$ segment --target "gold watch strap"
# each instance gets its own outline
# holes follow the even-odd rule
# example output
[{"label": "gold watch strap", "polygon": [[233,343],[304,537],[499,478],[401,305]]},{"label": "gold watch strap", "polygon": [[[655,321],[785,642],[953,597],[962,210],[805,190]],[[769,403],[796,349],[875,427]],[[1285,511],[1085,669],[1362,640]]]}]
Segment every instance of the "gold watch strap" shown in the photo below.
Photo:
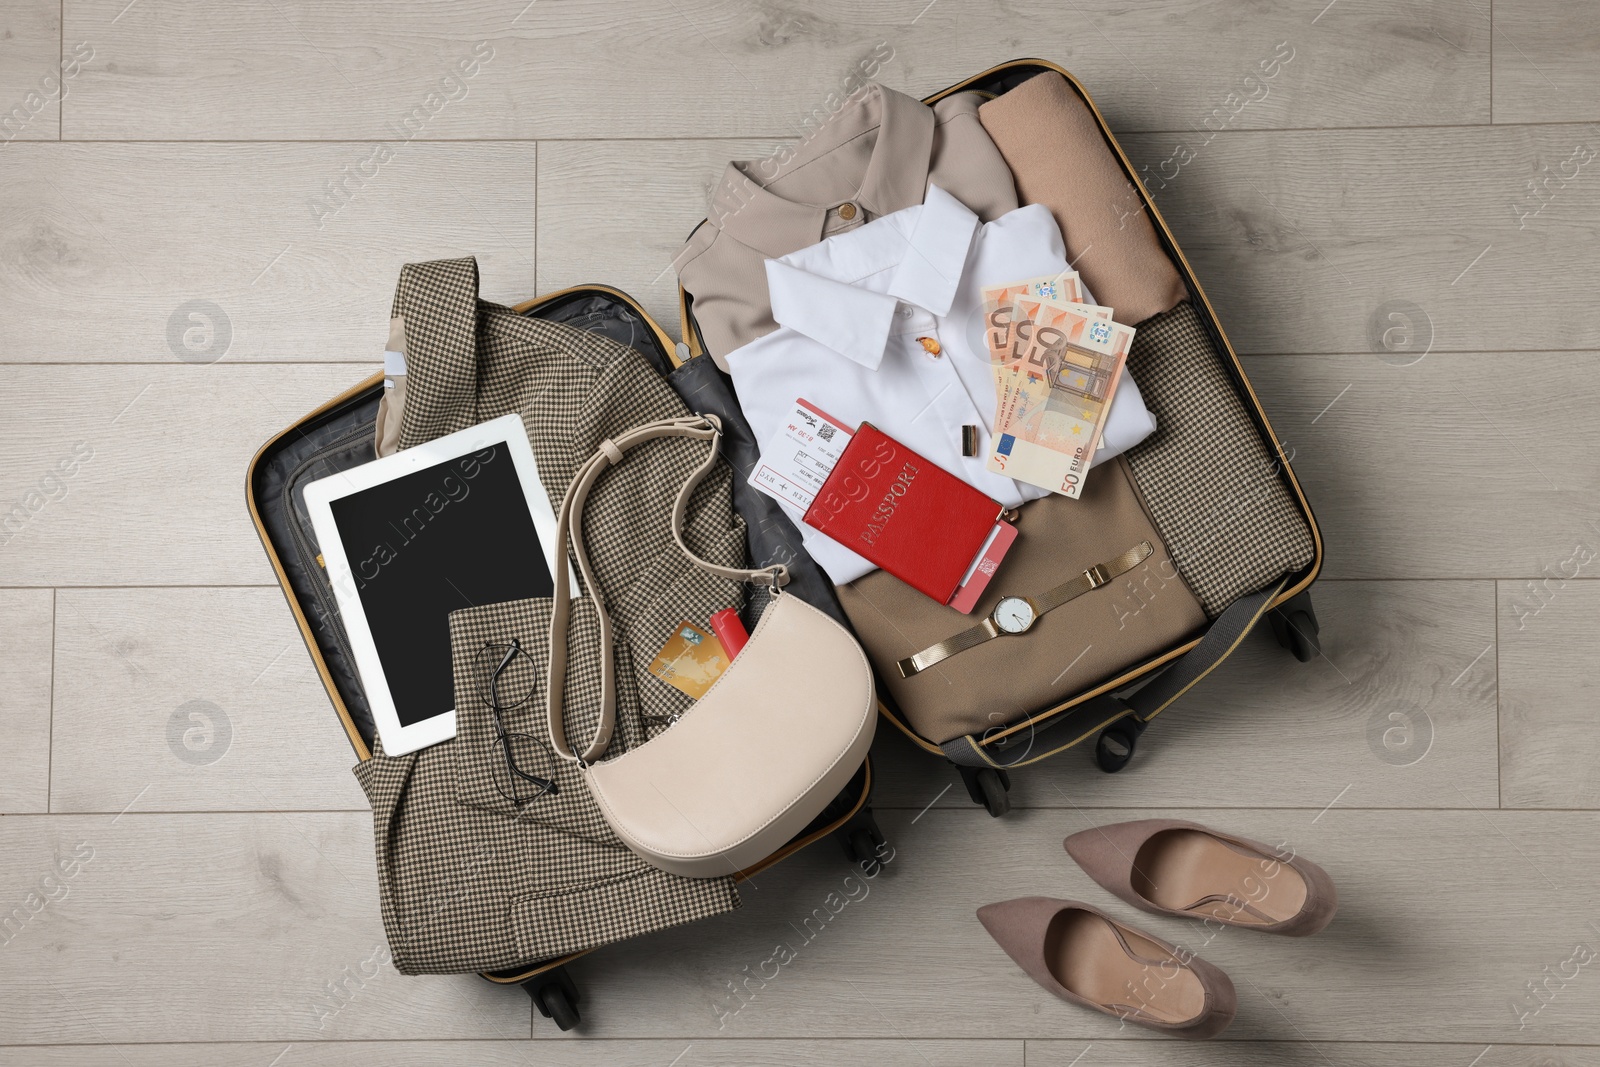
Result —
[{"label": "gold watch strap", "polygon": [[919,652],[908,658],[900,660],[897,665],[903,677],[908,678],[949,657],[992,639],[1002,633],[991,618],[985,618],[983,622]]},{"label": "gold watch strap", "polygon": [[[1151,543],[1144,541],[1112,559],[1095,565],[1074,578],[1037,597],[1030,598],[1036,610],[1036,618],[1110,581],[1144,562],[1154,552]],[[896,663],[903,678],[908,678],[950,657],[1002,635],[992,616],[978,624]]]},{"label": "gold watch strap", "polygon": [[1090,568],[1078,576],[1034,599],[1038,614],[1042,615],[1093,589],[1105,584],[1143,562],[1151,555],[1153,548],[1149,541],[1142,542],[1114,558]]}]

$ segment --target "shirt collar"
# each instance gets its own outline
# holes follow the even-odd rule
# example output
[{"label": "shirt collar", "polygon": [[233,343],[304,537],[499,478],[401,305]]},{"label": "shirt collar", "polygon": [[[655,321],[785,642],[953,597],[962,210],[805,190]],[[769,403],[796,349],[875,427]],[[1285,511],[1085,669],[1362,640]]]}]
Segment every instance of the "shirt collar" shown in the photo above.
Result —
[{"label": "shirt collar", "polygon": [[[732,238],[774,259],[821,240],[829,209],[849,200],[856,202],[876,218],[922,202],[927,184],[936,120],[933,110],[915,99],[872,82],[850,96],[838,113],[798,144],[764,160],[730,162],[712,196],[709,219]],[[816,194],[829,198],[819,204],[790,200],[768,188],[857,138],[875,134],[874,148],[858,186],[842,176],[834,180],[844,183]]]},{"label": "shirt collar", "polygon": [[[951,194],[936,186],[928,186],[926,203],[879,218],[863,226],[765,264],[774,320],[874,371],[881,364],[898,304],[903,300],[942,317],[951,309],[979,222],[978,217]],[[881,292],[862,283],[886,275],[887,287]]]}]

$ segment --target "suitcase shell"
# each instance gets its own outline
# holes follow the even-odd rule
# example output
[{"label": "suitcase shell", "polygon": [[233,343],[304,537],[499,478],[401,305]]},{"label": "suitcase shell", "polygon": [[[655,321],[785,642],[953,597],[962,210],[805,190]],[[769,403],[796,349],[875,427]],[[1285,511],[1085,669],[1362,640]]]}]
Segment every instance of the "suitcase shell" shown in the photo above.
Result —
[{"label": "suitcase shell", "polygon": [[[1091,111],[1103,136],[1149,215],[1161,242],[1185,282],[1195,309],[1220,354],[1237,393],[1271,455],[1280,457],[1279,471],[1309,528],[1314,550],[1312,561],[1269,595],[1239,633],[1210,631],[1128,666],[1120,674],[1053,705],[1041,709],[972,740],[970,758],[954,759],[972,799],[997,817],[1008,810],[1009,769],[1048,758],[1093,737],[1095,760],[1103,771],[1119,771],[1131,759],[1138,736],[1165,704],[1152,711],[1136,710],[1114,695],[1150,678],[1209,641],[1197,654],[1209,663],[1200,678],[1225,657],[1259,619],[1268,620],[1279,643],[1304,663],[1318,654],[1316,617],[1308,594],[1323,562],[1323,543],[1312,510],[1283,449],[1199,281],[1160,212],[1087,90],[1064,68],[1040,59],[1020,59],[1003,63],[924,98],[928,106],[956,92],[977,91],[994,97],[1047,70],[1060,74]],[[679,286],[680,320],[684,343],[676,358],[703,356],[704,350],[693,314],[692,298]],[[880,713],[916,745],[932,754],[951,758],[951,749],[920,735],[894,706],[880,697]],[[1051,732],[1042,753],[1033,754],[1033,745],[1046,729]],[[1198,680],[1186,678],[1171,700]],[[1020,748],[1027,749],[1026,758],[1006,758]]]},{"label": "suitcase shell", "polygon": [[[375,728],[321,562],[301,491],[308,482],[371,460],[376,412],[384,388],[381,371],[315,409],[265,443],[250,462],[246,482],[247,507],[308,650],[358,760],[371,758]],[[660,374],[669,375],[680,360],[668,335],[629,295],[605,285],[585,285],[562,290],[516,305],[519,313],[599,332],[641,352]],[[836,835],[853,861],[873,865],[884,842],[869,807],[872,771],[869,759],[860,768],[837,798],[793,840],[769,857],[736,875],[742,882],[827,835]],[[492,983],[521,985],[546,1017],[565,1030],[577,1024],[578,989],[565,968],[579,953],[482,975]]]}]

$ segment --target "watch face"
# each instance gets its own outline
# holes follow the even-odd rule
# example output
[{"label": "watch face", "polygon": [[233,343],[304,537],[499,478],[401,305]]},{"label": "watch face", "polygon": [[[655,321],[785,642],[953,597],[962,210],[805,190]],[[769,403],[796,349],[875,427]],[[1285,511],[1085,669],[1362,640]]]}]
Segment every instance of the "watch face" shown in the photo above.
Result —
[{"label": "watch face", "polygon": [[995,609],[993,616],[996,625],[1004,632],[1012,634],[1022,633],[1030,627],[1036,618],[1032,605],[1026,599],[1019,597],[1008,597],[1001,600]]}]

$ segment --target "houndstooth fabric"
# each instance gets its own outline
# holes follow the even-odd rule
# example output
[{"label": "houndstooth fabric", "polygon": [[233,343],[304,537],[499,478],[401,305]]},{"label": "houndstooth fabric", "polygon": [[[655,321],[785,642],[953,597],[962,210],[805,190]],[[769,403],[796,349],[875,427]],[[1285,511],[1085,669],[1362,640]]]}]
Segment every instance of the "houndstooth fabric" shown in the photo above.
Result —
[{"label": "houndstooth fabric", "polygon": [[[576,768],[550,760],[560,790],[517,807],[493,783],[493,717],[484,699],[483,646],[517,639],[529,655],[516,657],[502,677],[507,693],[532,695],[507,713],[507,729],[548,741],[541,682],[548,649],[549,599],[534,599],[466,608],[450,616],[457,724],[454,740],[396,758],[377,752],[354,769],[373,807],[381,908],[396,968],[408,974],[502,969],[562,955],[732,910],[740,903],[732,878],[686,879],[657,870],[624,847],[606,825]],[[393,307],[406,321],[409,394],[402,415],[400,447],[408,447],[513,411],[522,414],[545,490],[557,506],[577,469],[605,439],[647,422],[689,414],[679,398],[638,353],[597,335],[536,319],[478,300],[474,259],[405,265]],[[744,587],[691,565],[672,540],[668,522],[676,492],[705,455],[706,443],[673,437],[639,447],[597,480],[583,514],[585,546],[616,632],[617,725],[608,753],[612,757],[654,736],[693,701],[647,672],[653,657],[682,620],[704,623],[717,609],[740,606]],[[591,590],[584,590],[573,611],[564,713],[567,735],[580,748],[593,733],[598,713],[600,650]],[[706,559],[733,567],[745,567],[745,527],[731,507],[731,471],[723,464],[700,485],[691,501],[685,539]]]},{"label": "houndstooth fabric", "polygon": [[1210,617],[1216,617],[1237,598],[1256,591],[1285,574],[1305,568],[1313,559],[1314,545],[1309,523],[1279,471],[1279,466],[1247,412],[1217,350],[1191,303],[1185,302],[1140,324],[1126,363],[1159,427],[1155,433],[1126,454],[1153,520],[1169,548],[1174,564]]}]

